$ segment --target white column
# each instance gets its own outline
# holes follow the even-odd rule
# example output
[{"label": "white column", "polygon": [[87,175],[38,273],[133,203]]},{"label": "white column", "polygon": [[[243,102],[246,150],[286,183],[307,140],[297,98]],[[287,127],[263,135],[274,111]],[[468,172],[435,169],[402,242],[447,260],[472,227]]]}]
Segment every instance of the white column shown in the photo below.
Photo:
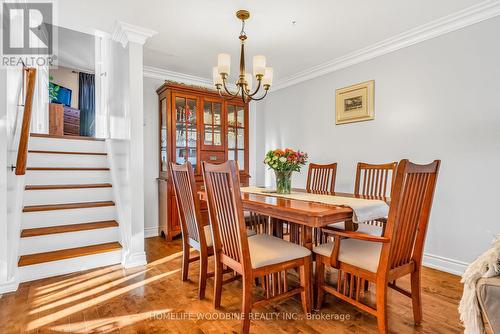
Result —
[{"label": "white column", "polygon": [[113,34],[113,39],[122,43],[122,46],[128,48],[128,102],[128,106],[130,118],[130,148],[129,175],[131,195],[131,211],[130,234],[123,264],[126,267],[132,267],[146,264],[146,257],[144,249],[144,163],[143,106],[143,46],[147,39],[157,33],[153,31],[121,22],[117,22]]}]

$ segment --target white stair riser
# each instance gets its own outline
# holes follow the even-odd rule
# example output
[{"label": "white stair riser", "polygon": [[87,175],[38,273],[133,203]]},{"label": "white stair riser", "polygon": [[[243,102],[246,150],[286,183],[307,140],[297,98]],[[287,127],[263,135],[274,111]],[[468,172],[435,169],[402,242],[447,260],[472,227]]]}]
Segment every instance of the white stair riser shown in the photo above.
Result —
[{"label": "white stair riser", "polygon": [[117,264],[121,262],[122,253],[121,249],[116,251],[103,253],[62,260],[20,267],[19,268],[20,281],[25,282],[49,277],[67,274],[71,273],[110,265]]},{"label": "white stair riser", "polygon": [[110,183],[111,181],[110,171],[26,171],[26,185],[50,185],[71,184]]},{"label": "white stair riser", "polygon": [[29,149],[32,150],[55,151],[66,151],[83,152],[87,152],[106,153],[106,148],[104,141],[88,140],[76,140],[60,139],[52,138],[34,137],[30,137],[29,142]]},{"label": "white stair riser", "polygon": [[20,244],[19,255],[23,255],[48,252],[53,251],[93,245],[112,242],[119,241],[119,231],[118,227],[107,228],[90,230],[66,233],[62,233],[25,238],[21,238]]},{"label": "white stair riser", "polygon": [[30,167],[91,167],[104,168],[108,167],[107,156],[105,155],[90,155],[68,154],[51,154],[29,153],[28,157],[27,166]]},{"label": "white stair riser", "polygon": [[71,189],[41,190],[28,190],[24,192],[24,205],[39,205],[54,204],[77,203],[83,202],[106,201],[114,201],[113,193],[111,187],[105,188],[93,188]]},{"label": "white stair riser", "polygon": [[33,212],[26,212],[22,214],[22,223],[21,227],[24,229],[32,228],[56,226],[92,222],[111,220],[117,220],[116,213],[116,209],[113,205],[108,207],[99,207],[79,209],[60,210]]}]

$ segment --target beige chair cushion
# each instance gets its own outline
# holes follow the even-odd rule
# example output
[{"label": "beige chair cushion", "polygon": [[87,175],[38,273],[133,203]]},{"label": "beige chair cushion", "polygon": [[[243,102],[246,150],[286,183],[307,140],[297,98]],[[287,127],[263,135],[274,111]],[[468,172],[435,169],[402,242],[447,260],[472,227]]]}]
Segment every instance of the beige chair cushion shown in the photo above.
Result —
[{"label": "beige chair cushion", "polygon": [[[382,245],[381,243],[354,239],[341,239],[339,254],[338,260],[342,262],[348,264],[373,272],[377,272],[380,256]],[[333,242],[322,244],[313,249],[313,252],[325,256],[330,257],[333,249]]]},{"label": "beige chair cushion", "polygon": [[296,244],[288,242],[282,239],[265,234],[258,234],[248,239],[252,267],[255,269],[269,265],[280,263],[305,257],[310,256],[311,252],[306,248]]},{"label": "beige chair cushion", "polygon": [[[356,232],[372,235],[377,236],[382,236],[383,231],[382,227],[372,225],[361,223],[359,223]],[[327,226],[339,229],[345,230],[345,224],[344,222],[340,222],[338,223],[330,224]]]}]

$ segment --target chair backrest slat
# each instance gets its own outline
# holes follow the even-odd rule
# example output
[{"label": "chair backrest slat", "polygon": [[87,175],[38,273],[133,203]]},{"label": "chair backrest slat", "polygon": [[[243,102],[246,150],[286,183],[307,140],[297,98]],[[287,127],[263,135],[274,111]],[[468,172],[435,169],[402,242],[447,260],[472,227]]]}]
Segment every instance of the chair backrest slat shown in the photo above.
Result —
[{"label": "chair backrest slat", "polygon": [[356,178],[354,191],[355,195],[367,196],[377,198],[384,198],[389,197],[395,178],[397,163],[393,162],[384,164],[370,164],[359,162],[357,166]]},{"label": "chair backrest slat", "polygon": [[239,264],[244,268],[250,264],[247,235],[242,203],[241,198],[239,175],[237,166],[234,161],[227,161],[226,163],[220,164],[213,164],[203,163],[203,172],[208,203],[209,212],[212,226],[214,241],[215,252],[223,254]]},{"label": "chair backrest slat", "polygon": [[335,184],[337,167],[337,163],[323,165],[311,163],[308,170],[308,176],[307,180],[306,191],[310,193],[323,194],[333,194],[335,189]]},{"label": "chair backrest slat", "polygon": [[417,265],[421,264],[424,244],[436,182],[440,164],[439,159],[428,165],[420,165],[414,164],[406,160],[402,160],[399,165],[397,171],[396,179],[391,199],[391,203],[385,236],[389,236],[392,239],[389,245],[388,260],[388,269],[393,269],[414,261]]},{"label": "chair backrest slat", "polygon": [[204,234],[202,218],[201,217],[199,200],[197,196],[194,172],[191,164],[188,162],[182,165],[176,165],[175,163],[171,163],[170,169],[172,177],[172,181],[174,189],[182,231],[186,237],[206,246],[206,239]]}]

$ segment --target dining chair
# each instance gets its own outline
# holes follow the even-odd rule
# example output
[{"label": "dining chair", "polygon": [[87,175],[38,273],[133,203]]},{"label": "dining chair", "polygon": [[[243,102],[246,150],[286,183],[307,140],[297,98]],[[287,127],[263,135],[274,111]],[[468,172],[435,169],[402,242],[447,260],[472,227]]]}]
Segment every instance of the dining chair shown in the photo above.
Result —
[{"label": "dining chair", "polygon": [[[386,200],[390,197],[391,190],[395,181],[397,162],[394,162],[382,164],[371,164],[360,162],[358,162],[357,166],[354,190],[354,196],[359,197]],[[371,221],[357,224],[357,232],[373,235],[381,236],[385,227],[386,219],[379,219]],[[346,222],[338,222],[327,226],[330,227],[346,230]],[[353,226],[351,221],[347,229],[352,230]]]},{"label": "dining chair", "polygon": [[[183,254],[182,261],[182,281],[188,280],[189,264],[200,259],[199,284],[198,295],[199,299],[205,298],[206,282],[208,278],[214,276],[213,272],[208,273],[208,257],[214,255],[212,232],[209,222],[204,222],[200,210],[201,206],[197,192],[193,167],[189,161],[182,165],[171,163],[170,168],[182,233]],[[199,256],[190,258],[190,250],[191,247],[199,252]],[[255,232],[248,230],[247,232],[249,236],[255,235]]]},{"label": "dining chair", "polygon": [[[212,232],[209,224],[205,225],[203,223],[200,208],[200,203],[196,191],[196,187],[193,168],[189,161],[182,165],[178,165],[172,162],[170,168],[177,205],[182,233],[183,254],[182,261],[182,281],[188,280],[189,264],[194,261],[200,260],[199,283],[198,295],[199,299],[203,299],[205,295],[206,283],[208,276],[208,257],[214,254]],[[192,247],[199,252],[199,257],[190,258],[190,248]]]},{"label": "dining chair", "polygon": [[309,193],[322,194],[326,194],[333,195],[335,187],[336,174],[337,170],[337,163],[327,164],[321,164],[309,163],[308,173],[306,187],[306,191]]},{"label": "dining chair", "polygon": [[[420,278],[424,244],[440,162],[436,160],[428,165],[418,165],[403,159],[398,165],[386,228],[384,236],[374,236],[352,231],[336,229],[325,229],[324,232],[333,235],[334,241],[317,246],[313,250],[316,256],[316,307],[321,308],[325,291],[375,316],[377,320],[379,333],[388,333],[387,312],[387,291],[389,287],[412,299],[414,321],[417,326],[422,321],[421,287]],[[359,296],[365,293],[363,288],[365,280],[376,284],[376,299],[375,306],[362,302],[367,299]],[[326,265],[338,269],[336,288],[325,283],[324,274]],[[410,274],[411,291],[404,290],[395,284],[394,280]]]},{"label": "dining chair", "polygon": [[[213,234],[215,258],[215,274],[214,307],[219,310],[221,304],[222,286],[222,270],[224,265],[241,274],[243,289],[241,333],[248,333],[250,325],[250,314],[252,307],[262,305],[277,300],[287,298],[300,293],[304,312],[308,313],[311,309],[311,252],[306,248],[266,234],[258,234],[249,238],[245,232],[246,228],[241,197],[238,169],[234,161],[228,161],[222,164],[213,164],[203,163],[202,167]],[[255,278],[268,276],[274,278],[272,293],[255,302],[252,293],[252,289]],[[287,271],[293,268],[299,268],[300,286],[290,289],[287,278]]]}]

